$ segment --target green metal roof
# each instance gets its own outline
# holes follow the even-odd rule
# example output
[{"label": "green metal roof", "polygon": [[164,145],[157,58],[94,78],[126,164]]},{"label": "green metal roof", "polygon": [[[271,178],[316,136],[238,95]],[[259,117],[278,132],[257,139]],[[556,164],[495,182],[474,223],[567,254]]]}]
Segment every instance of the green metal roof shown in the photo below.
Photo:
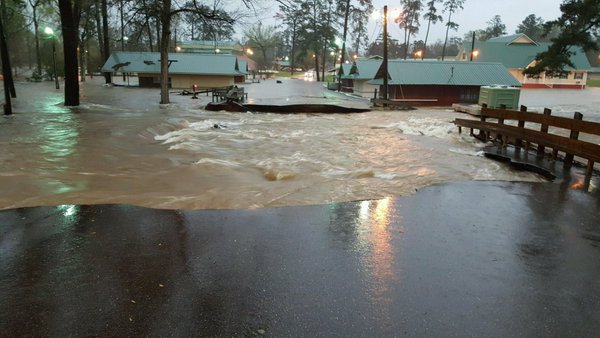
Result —
[{"label": "green metal roof", "polygon": [[248,61],[238,60],[238,64],[239,72],[240,72],[246,75],[247,74],[248,74]]},{"label": "green metal roof", "polygon": [[343,63],[341,67],[341,74],[343,78],[345,78],[349,75],[351,70],[353,66],[353,64],[351,63]]},{"label": "green metal roof", "polygon": [[[428,61],[406,60],[393,60],[388,62],[388,67],[389,79],[388,84],[393,85],[467,85],[471,86],[494,85],[521,86],[520,82],[515,79],[502,64],[498,63],[465,62],[463,61]],[[372,84],[383,84],[383,79],[379,78],[368,82]]]},{"label": "green metal roof", "polygon": [[[176,74],[219,75],[236,75],[245,74],[245,69],[239,70],[237,59],[234,55],[226,54],[175,53],[169,53],[169,60],[173,60],[169,68],[169,74]],[[113,52],[102,68],[102,72],[110,72],[115,71],[141,73],[160,73],[160,54],[157,52]]]},{"label": "green metal roof", "polygon": [[[536,55],[547,50],[551,44],[546,42],[538,43],[532,41],[532,43],[522,43],[514,42],[515,40],[524,36],[528,39],[527,35],[519,34],[517,35],[504,36],[484,41],[475,41],[474,49],[479,52],[475,60],[479,62],[501,62],[506,68],[524,69],[535,59]],[[585,54],[581,48],[577,47],[571,47],[570,50],[574,53],[570,58],[572,62],[577,70],[589,70],[591,67]],[[471,52],[471,41],[466,41],[462,44],[465,55],[469,56]]]},{"label": "green metal roof", "polygon": [[379,68],[382,63],[382,60],[376,60],[366,59],[364,60],[356,60],[353,66],[350,71],[348,78],[351,78],[357,80],[370,80],[374,78]]},{"label": "green metal roof", "polygon": [[537,43],[534,41],[525,34],[521,33],[518,34],[501,36],[488,39],[487,42],[493,42],[509,44],[514,43],[520,43],[515,41],[519,39],[524,39],[529,41],[530,43],[535,44]]}]

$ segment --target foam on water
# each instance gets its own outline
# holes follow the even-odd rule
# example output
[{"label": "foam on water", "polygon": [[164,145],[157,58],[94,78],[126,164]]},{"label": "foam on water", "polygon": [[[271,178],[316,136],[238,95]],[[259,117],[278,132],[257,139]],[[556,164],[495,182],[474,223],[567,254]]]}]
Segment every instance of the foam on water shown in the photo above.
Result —
[{"label": "foam on water", "polygon": [[412,135],[430,136],[444,139],[448,139],[452,133],[456,133],[456,127],[448,122],[443,120],[424,117],[425,118],[410,118],[406,121],[401,121],[384,126],[383,128],[392,128],[397,129],[402,133]]},{"label": "foam on water", "polygon": [[[69,204],[125,203],[160,208],[250,208],[324,203],[379,198],[412,193],[420,187],[457,180],[505,180],[544,181],[535,174],[514,171],[504,164],[482,157],[481,144],[467,133],[458,134],[452,119],[465,116],[449,110],[421,109],[414,111],[374,111],[362,114],[268,114],[211,112],[201,109],[211,98],[201,96],[197,101],[184,96],[172,95],[172,104],[159,106],[157,89],[104,87],[100,84],[82,84],[83,104],[77,108],[65,108],[62,104],[63,96],[49,83],[22,85],[27,91],[20,97],[35,97],[41,99],[16,102],[19,109],[13,117],[0,119],[0,208],[42,205]],[[308,91],[322,92],[322,86],[289,81],[284,86],[266,82],[246,86],[252,97],[286,95],[285,91],[296,94],[309,85]],[[556,103],[556,115],[575,107]],[[297,100],[312,102],[320,96],[313,93]],[[600,103],[581,110],[587,117]],[[579,102],[585,102],[585,96],[577,96]],[[530,109],[540,106],[529,102]]]},{"label": "foam on water", "polygon": [[241,166],[242,165],[238,162],[233,161],[229,160],[224,160],[208,158],[203,158],[193,163],[196,165],[211,165],[222,166],[226,167],[233,168]]}]

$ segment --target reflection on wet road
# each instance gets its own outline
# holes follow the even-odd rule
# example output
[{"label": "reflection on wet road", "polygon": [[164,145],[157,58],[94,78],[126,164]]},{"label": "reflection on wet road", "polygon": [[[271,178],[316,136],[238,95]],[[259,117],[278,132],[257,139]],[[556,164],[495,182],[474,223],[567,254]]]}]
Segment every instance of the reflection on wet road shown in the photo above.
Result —
[{"label": "reflection on wet road", "polygon": [[219,211],[183,211],[155,210],[121,205],[103,206],[63,205],[56,207],[0,211],[0,336],[198,336],[465,336],[465,332],[474,336],[593,336],[599,331],[600,285],[600,230],[599,199],[558,185],[469,182],[425,188],[414,196],[316,206]]}]

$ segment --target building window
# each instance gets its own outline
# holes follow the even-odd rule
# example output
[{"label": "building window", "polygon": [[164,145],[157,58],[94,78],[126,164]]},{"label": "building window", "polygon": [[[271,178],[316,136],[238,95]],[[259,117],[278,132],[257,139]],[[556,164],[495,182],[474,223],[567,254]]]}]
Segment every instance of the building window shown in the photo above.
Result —
[{"label": "building window", "polygon": [[545,78],[548,79],[553,79],[554,77],[552,73],[545,73]]},{"label": "building window", "polygon": [[574,79],[578,80],[582,80],[584,75],[584,73],[575,73],[574,75]]},{"label": "building window", "polygon": [[563,72],[562,71],[559,75],[559,79],[568,79],[569,75],[569,73]]}]

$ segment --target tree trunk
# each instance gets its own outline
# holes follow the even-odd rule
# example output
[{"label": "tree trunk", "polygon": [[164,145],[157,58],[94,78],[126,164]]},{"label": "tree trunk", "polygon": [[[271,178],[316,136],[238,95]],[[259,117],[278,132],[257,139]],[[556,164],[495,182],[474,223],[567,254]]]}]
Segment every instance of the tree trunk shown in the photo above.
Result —
[{"label": "tree trunk", "polygon": [[100,53],[101,59],[103,62],[107,58],[104,50],[103,39],[102,23],[101,18],[101,4],[100,0],[96,0],[95,3],[95,8],[94,13],[96,24],[96,30],[98,38],[98,45]]},{"label": "tree trunk", "polygon": [[[103,62],[106,62],[110,56],[109,32],[108,21],[108,17],[107,0],[101,0],[102,17],[103,39],[104,53],[105,53]],[[112,83],[111,72],[105,72],[104,75],[106,84]]]},{"label": "tree trunk", "polygon": [[120,0],[120,24],[121,44],[121,51],[124,51],[125,43],[125,38],[124,31],[125,33],[124,20],[124,7],[123,0]]},{"label": "tree trunk", "polygon": [[2,65],[2,71],[5,75],[3,78],[4,90],[5,103],[4,104],[4,115],[12,115],[12,109],[10,85],[11,77],[5,76],[11,72],[10,68],[10,64],[8,51],[3,27],[2,23],[3,19],[0,17],[0,57]]},{"label": "tree trunk", "polygon": [[295,68],[294,59],[295,52],[296,38],[296,31],[297,29],[295,23],[294,25],[292,39],[292,43],[290,59],[291,76],[293,77]]},{"label": "tree trunk", "polygon": [[[325,82],[326,77],[325,76],[326,59],[327,59],[326,55],[327,49],[327,42],[325,41],[323,41],[322,56],[322,63],[321,67],[322,71],[321,76],[322,81]],[[317,70],[318,72],[318,69]]]},{"label": "tree trunk", "polygon": [[[346,0],[345,9],[344,20],[343,33],[342,50],[340,62],[340,71],[333,74],[337,74],[338,91],[341,91],[341,75],[342,65],[345,63],[346,45],[347,34],[348,28],[348,24],[350,9],[350,0]],[[334,64],[335,66],[335,61],[338,55],[334,55]],[[335,82],[335,77],[334,80]]]},{"label": "tree trunk", "polygon": [[318,82],[320,82],[319,64],[318,60],[318,56],[316,52],[314,57],[315,61],[315,70],[317,79],[315,80]]},{"label": "tree trunk", "polygon": [[[157,40],[156,45],[158,50],[160,51],[162,44],[162,35],[164,32],[161,28],[161,21],[164,19],[161,17],[156,19],[156,36]],[[169,22],[170,24],[170,20],[169,18]]]},{"label": "tree trunk", "polygon": [[148,33],[148,37],[149,47],[150,52],[152,52],[154,51],[153,44],[153,36],[151,28],[149,22],[146,23],[146,28]]},{"label": "tree trunk", "polygon": [[[170,38],[171,14],[171,0],[163,0],[163,6],[160,18],[160,26],[162,26],[162,30],[160,42],[160,67],[161,71],[160,75],[161,95],[160,104],[167,104],[170,102],[169,97],[169,85],[168,81],[169,77],[168,71],[169,63],[168,54]],[[159,22],[157,21],[157,27]]]},{"label": "tree trunk", "polygon": [[[409,29],[409,31],[407,39],[405,55],[404,60],[406,60],[408,56],[409,52],[410,42],[411,33]],[[412,26],[412,23],[411,24]]]},{"label": "tree trunk", "polygon": [[[407,56],[408,48],[407,39],[407,35],[408,29],[406,26],[404,29],[404,48],[405,46],[404,55],[404,60],[406,60]],[[404,23],[407,25],[408,25],[408,23]]]},{"label": "tree trunk", "polygon": [[87,66],[86,57],[86,50],[85,46],[81,45],[79,49],[79,54],[80,76],[81,82],[85,82],[86,80],[86,64]]},{"label": "tree trunk", "polygon": [[427,46],[428,36],[430,31],[431,19],[429,19],[428,22],[427,30],[424,42],[424,48],[421,54],[421,60],[423,60],[425,56],[427,50]]},{"label": "tree trunk", "polygon": [[37,74],[41,76],[42,72],[40,49],[39,38],[39,24],[37,18],[37,3],[34,7],[32,4],[32,10],[34,29],[35,48],[36,58],[36,70]]},{"label": "tree trunk", "polygon": [[78,106],[80,102],[79,97],[78,66],[77,57],[79,7],[78,3],[74,5],[70,0],[58,0],[63,38],[64,65],[65,77],[65,106]]},{"label": "tree trunk", "polygon": [[[3,84],[8,85],[11,97],[16,98],[16,91],[15,91],[13,75],[12,68],[10,65],[10,55],[7,54],[5,60],[8,65],[7,70],[3,70],[4,77],[6,80]],[[7,15],[7,10],[6,5],[4,0],[0,1],[1,8],[0,10],[2,17],[2,19],[5,24],[8,20]],[[4,32],[3,43],[5,52],[8,53],[8,43],[7,34],[8,33]]]},{"label": "tree trunk", "polygon": [[267,54],[267,47],[261,45],[258,47],[262,50],[261,51],[263,57],[262,64],[260,67],[263,71],[266,71],[268,69]]},{"label": "tree trunk", "polygon": [[445,56],[445,52],[447,43],[450,26],[451,21],[452,9],[449,10],[449,15],[448,19],[447,26],[444,43],[443,45],[442,56],[441,60],[444,61]]}]

